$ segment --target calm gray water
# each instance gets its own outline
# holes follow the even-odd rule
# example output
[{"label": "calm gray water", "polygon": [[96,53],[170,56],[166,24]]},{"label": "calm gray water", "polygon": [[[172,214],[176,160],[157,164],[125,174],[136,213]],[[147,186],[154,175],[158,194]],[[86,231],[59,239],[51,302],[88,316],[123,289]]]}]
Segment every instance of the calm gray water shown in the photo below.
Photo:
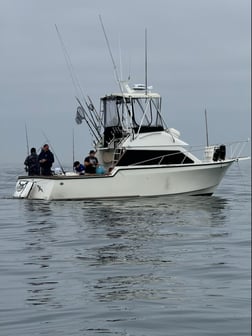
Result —
[{"label": "calm gray water", "polygon": [[250,335],[251,297],[251,215],[250,162],[243,162],[231,168],[213,197],[168,197],[137,199],[122,201],[98,201],[92,202],[76,201],[56,202],[17,200],[11,199],[18,170],[1,167],[0,175],[0,336],[68,335],[159,336],[233,335],[237,336]]}]

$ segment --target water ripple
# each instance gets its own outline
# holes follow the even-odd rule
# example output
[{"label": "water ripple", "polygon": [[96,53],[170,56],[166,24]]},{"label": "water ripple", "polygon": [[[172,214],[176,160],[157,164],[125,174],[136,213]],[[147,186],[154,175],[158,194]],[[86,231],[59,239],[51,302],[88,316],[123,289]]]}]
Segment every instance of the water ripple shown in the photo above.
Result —
[{"label": "water ripple", "polygon": [[13,200],[11,196],[15,184],[16,170],[1,170],[0,177],[2,187],[0,191],[0,273],[0,328],[2,336],[71,335],[165,336],[170,335],[204,336],[211,335],[248,336],[250,329],[250,271],[251,267],[250,244],[251,227],[250,223],[251,203],[249,172],[246,185],[241,183],[234,166],[213,197],[167,197],[88,202],[84,201],[51,202],[43,201]]}]

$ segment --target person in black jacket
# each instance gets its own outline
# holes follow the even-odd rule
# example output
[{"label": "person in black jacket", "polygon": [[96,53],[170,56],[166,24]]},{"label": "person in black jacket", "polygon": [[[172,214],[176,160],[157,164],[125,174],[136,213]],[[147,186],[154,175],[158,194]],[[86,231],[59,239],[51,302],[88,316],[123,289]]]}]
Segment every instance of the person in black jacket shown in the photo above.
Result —
[{"label": "person in black jacket", "polygon": [[85,171],[88,174],[95,174],[96,172],[96,168],[98,165],[98,161],[96,157],[95,156],[96,151],[92,150],[89,152],[89,156],[86,157],[84,161]]},{"label": "person in black jacket", "polygon": [[49,150],[49,145],[47,144],[45,144],[42,148],[40,153],[38,157],[39,162],[40,166],[40,171],[41,175],[48,176],[52,175],[51,168],[54,161],[54,157],[53,153]]},{"label": "person in black jacket", "polygon": [[26,167],[26,171],[28,171],[28,176],[40,175],[40,168],[38,160],[38,156],[35,148],[31,148],[30,153],[31,151],[31,154],[27,156],[24,162],[24,164]]}]

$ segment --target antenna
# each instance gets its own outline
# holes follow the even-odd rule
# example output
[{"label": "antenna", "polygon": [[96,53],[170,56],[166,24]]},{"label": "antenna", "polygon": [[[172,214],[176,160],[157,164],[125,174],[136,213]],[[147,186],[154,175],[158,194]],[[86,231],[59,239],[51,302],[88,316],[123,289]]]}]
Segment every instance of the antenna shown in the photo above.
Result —
[{"label": "antenna", "polygon": [[148,80],[147,75],[147,30],[145,27],[145,91],[146,97],[148,92],[147,85],[147,78]]},{"label": "antenna", "polygon": [[209,146],[208,131],[207,115],[207,110],[205,108],[205,120],[206,132],[206,136],[207,148]]}]

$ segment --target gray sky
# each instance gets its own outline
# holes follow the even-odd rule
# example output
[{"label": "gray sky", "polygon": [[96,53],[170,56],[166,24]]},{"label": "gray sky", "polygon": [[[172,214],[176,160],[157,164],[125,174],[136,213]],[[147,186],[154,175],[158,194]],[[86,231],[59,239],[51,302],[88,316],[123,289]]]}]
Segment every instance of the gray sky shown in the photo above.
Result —
[{"label": "gray sky", "polygon": [[74,96],[76,96],[54,25],[58,26],[84,93],[91,96],[98,109],[100,96],[118,90],[114,77],[113,68],[99,20],[99,14],[102,16],[113,54],[119,69],[121,60],[122,75],[126,78],[131,74],[131,84],[144,82],[144,29],[148,30],[148,81],[163,97],[163,114],[169,126],[176,128],[181,132],[181,139],[193,145],[205,145],[204,109],[208,111],[209,138],[211,143],[224,143],[239,140],[245,140],[250,137],[251,87],[251,0],[130,0],[126,1],[112,0],[0,0],[0,42],[1,46],[0,79],[0,117],[1,163],[14,163],[22,169],[26,152],[25,123],[28,131],[29,145],[38,148],[47,141],[46,136],[60,160],[64,164],[71,164],[73,154],[72,133],[75,138],[75,158],[82,161],[92,145],[92,140],[86,125],[76,125],[74,119],[77,106]]}]

